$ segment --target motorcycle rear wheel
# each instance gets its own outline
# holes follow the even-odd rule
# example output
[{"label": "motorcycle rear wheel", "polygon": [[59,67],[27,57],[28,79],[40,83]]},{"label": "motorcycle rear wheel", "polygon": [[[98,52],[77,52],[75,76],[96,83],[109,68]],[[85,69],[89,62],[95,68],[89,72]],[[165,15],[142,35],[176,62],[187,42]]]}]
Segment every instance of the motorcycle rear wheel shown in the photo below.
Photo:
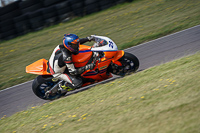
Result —
[{"label": "motorcycle rear wheel", "polygon": [[53,77],[51,76],[45,76],[39,75],[39,76],[35,78],[32,84],[32,89],[35,95],[42,99],[47,100],[54,100],[59,98],[64,95],[66,94],[62,94],[58,92],[53,94],[49,94],[49,96],[47,97],[45,97],[45,93],[53,87],[57,82],[54,82],[52,81]]}]

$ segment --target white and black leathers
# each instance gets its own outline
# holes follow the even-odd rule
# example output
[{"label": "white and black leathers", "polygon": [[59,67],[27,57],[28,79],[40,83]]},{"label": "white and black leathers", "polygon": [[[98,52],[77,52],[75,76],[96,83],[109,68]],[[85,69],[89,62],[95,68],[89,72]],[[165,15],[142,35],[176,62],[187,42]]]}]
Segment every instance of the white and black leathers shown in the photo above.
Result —
[{"label": "white and black leathers", "polygon": [[[72,61],[72,54],[68,49],[67,50],[63,44],[59,45],[58,45],[54,50],[49,60],[49,69],[53,77],[57,78],[60,80],[66,81],[71,88],[78,88],[82,85],[82,81],[81,78],[80,78],[75,75],[78,75],[82,73],[86,70],[91,69],[93,69],[94,65],[94,63],[86,65],[87,66],[76,69]],[[87,38],[81,38],[80,40],[80,44],[82,44],[88,41],[91,41]],[[66,73],[66,69],[67,67],[68,71]]]}]

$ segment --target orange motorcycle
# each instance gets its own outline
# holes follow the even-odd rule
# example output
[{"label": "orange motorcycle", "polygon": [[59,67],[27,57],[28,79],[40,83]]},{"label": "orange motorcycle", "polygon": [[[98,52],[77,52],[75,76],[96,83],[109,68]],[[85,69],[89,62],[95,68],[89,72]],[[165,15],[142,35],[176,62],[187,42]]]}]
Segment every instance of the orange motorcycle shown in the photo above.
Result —
[{"label": "orange motorcycle", "polygon": [[[94,42],[95,42],[93,46],[80,45],[79,52],[80,53],[76,55],[72,55],[72,60],[76,68],[82,67],[94,61],[96,62],[96,66],[92,70],[88,70],[79,75],[82,79],[83,83],[82,87],[95,83],[105,80],[114,76],[111,74],[123,76],[127,74],[129,74],[136,71],[139,67],[139,62],[138,58],[134,55],[123,51],[124,50],[118,50],[117,46],[114,42],[114,41],[107,37],[101,36],[94,36]],[[65,95],[66,93],[67,92],[62,92],[60,87],[59,86],[59,85],[62,81],[53,77],[49,71],[48,62],[46,59],[41,59],[26,67],[26,72],[28,73],[35,74],[39,75],[34,80],[32,84],[32,89],[35,95],[42,99],[49,100],[53,100]],[[94,55],[98,55],[99,56],[94,56]]]}]

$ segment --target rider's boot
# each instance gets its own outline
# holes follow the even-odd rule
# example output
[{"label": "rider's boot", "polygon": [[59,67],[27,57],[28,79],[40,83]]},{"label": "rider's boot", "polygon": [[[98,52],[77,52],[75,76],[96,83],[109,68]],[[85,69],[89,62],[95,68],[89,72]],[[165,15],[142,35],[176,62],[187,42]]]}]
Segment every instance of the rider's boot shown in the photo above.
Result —
[{"label": "rider's boot", "polygon": [[61,87],[61,92],[66,92],[74,90],[74,87],[73,89],[71,84],[70,86],[70,84],[66,82],[61,82],[63,83],[59,84],[60,89]]}]

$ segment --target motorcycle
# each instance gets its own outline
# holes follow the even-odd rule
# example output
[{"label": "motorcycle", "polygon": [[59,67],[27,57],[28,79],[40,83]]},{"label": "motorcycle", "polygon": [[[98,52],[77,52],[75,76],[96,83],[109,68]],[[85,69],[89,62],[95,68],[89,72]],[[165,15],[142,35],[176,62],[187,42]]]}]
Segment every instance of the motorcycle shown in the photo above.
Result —
[{"label": "motorcycle", "polygon": [[[83,82],[82,87],[95,83],[105,80],[109,78],[113,77],[113,74],[116,75],[124,76],[131,73],[136,72],[139,67],[139,62],[138,58],[134,55],[123,51],[124,50],[118,50],[117,46],[114,42],[114,41],[107,37],[103,36],[94,36],[94,45],[92,46],[80,45],[79,50],[79,54],[75,55],[72,55],[72,61],[74,64],[75,68],[83,67],[84,66],[95,61],[96,63],[95,67],[91,70],[87,70],[85,71],[80,75],[79,75]],[[32,84],[32,89],[35,95],[42,99],[47,100],[53,100],[59,98],[67,93],[66,91],[63,92],[59,86],[59,85],[62,81],[52,76],[49,70],[49,64],[47,60],[45,59],[41,59],[27,66],[26,67],[26,73],[37,74],[38,76],[34,80]]]}]

